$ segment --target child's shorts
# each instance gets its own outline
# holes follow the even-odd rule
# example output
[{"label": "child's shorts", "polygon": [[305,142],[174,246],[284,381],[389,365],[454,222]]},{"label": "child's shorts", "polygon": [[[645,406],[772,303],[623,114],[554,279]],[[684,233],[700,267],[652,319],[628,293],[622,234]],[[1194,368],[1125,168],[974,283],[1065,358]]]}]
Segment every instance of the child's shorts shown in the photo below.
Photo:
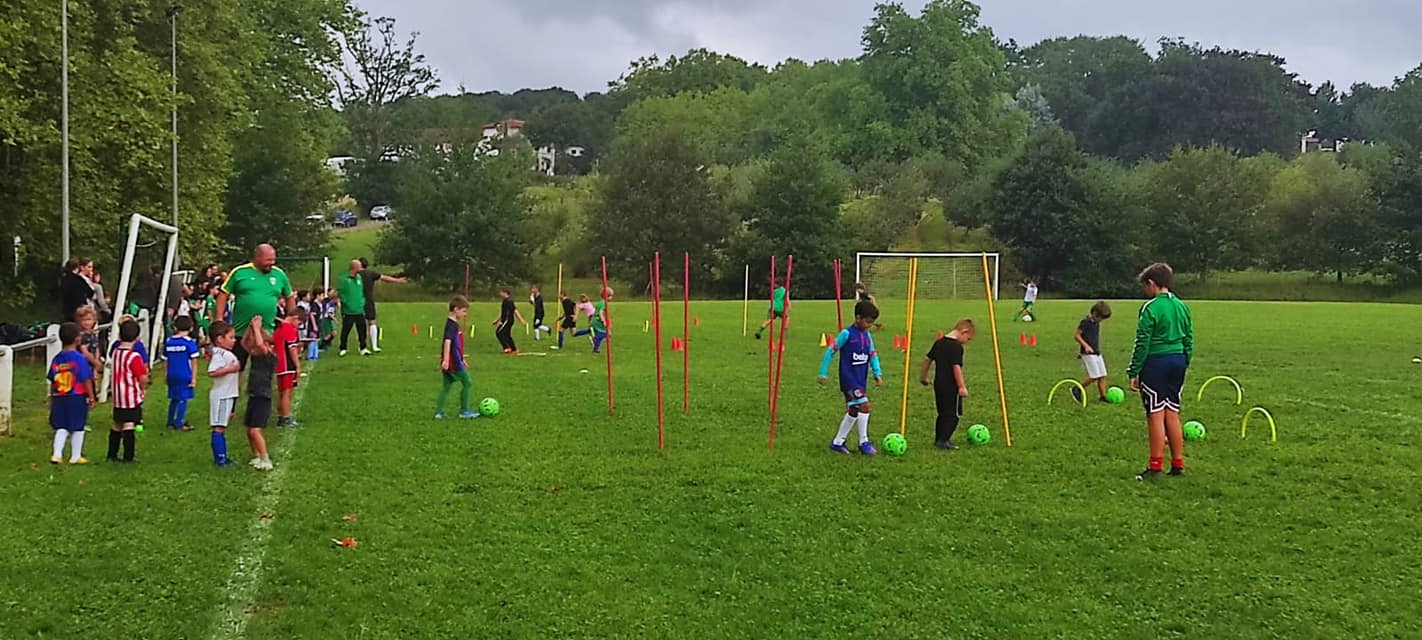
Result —
[{"label": "child's shorts", "polygon": [[295,371],[282,373],[277,376],[277,387],[279,391],[288,391],[296,388],[298,384],[298,377]]},{"label": "child's shorts", "polygon": [[113,407],[113,422],[116,424],[139,424],[143,423],[142,406],[133,408],[125,408]]},{"label": "child's shorts", "polygon": [[1108,377],[1108,372],[1103,357],[1098,354],[1082,354],[1081,360],[1087,376],[1093,380]]},{"label": "child's shorts", "polygon": [[857,407],[869,403],[869,399],[864,388],[851,388],[849,389],[842,389],[847,407]]},{"label": "child's shorts", "polygon": [[189,400],[194,398],[194,388],[189,385],[187,380],[182,381],[170,381],[168,388],[168,398],[171,400]]},{"label": "child's shorts", "polygon": [[1141,389],[1141,396],[1147,415],[1169,410],[1178,413],[1181,409],[1181,396],[1187,368],[1187,363],[1184,354],[1151,356],[1147,359],[1138,377]]},{"label": "child's shorts", "polygon": [[768,314],[770,319],[783,319],[785,316],[784,310],[778,311],[771,309]]},{"label": "child's shorts", "polygon": [[254,397],[248,396],[244,423],[249,428],[264,428],[268,426],[272,411],[272,399],[268,397]]},{"label": "child's shorts", "polygon": [[66,396],[54,396],[51,400],[50,425],[55,430],[63,430],[73,432],[83,431],[87,422],[89,407],[87,396],[79,395],[70,395]]},{"label": "child's shorts", "polygon": [[209,425],[215,427],[227,427],[229,423],[230,418],[236,410],[237,398],[233,398],[211,399],[209,411]]}]

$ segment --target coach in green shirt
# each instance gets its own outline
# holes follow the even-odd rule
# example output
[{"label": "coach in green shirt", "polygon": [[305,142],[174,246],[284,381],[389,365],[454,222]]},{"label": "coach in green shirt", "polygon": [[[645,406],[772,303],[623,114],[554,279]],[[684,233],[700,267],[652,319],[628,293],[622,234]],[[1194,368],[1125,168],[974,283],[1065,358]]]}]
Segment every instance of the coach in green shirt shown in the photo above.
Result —
[{"label": "coach in green shirt", "polygon": [[275,330],[279,308],[287,308],[293,296],[293,289],[284,271],[276,265],[276,252],[273,246],[263,243],[254,249],[251,262],[236,267],[230,271],[216,297],[216,310],[226,309],[229,298],[232,303],[231,314],[232,323],[239,337],[234,353],[245,368],[247,355],[240,342],[240,337],[248,328],[255,316],[262,316],[263,326],[269,333]]},{"label": "coach in green shirt", "polygon": [[341,307],[343,324],[340,337],[339,356],[345,356],[347,352],[349,334],[352,328],[359,328],[358,339],[361,355],[369,355],[366,318],[364,314],[366,306],[366,300],[364,292],[364,282],[361,276],[362,266],[359,260],[352,260],[347,274],[337,280],[337,290]]}]

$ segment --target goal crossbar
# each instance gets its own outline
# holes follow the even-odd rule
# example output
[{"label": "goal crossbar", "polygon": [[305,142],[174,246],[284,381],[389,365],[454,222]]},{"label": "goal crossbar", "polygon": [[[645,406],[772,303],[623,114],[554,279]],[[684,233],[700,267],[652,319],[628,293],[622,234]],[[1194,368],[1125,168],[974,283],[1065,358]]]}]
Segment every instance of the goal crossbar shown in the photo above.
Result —
[{"label": "goal crossbar", "polygon": [[[175,227],[135,213],[130,218],[121,274],[116,300],[113,307],[116,318],[122,315],[128,301],[128,293],[140,229],[145,226],[169,235],[164,265],[156,311],[156,318],[153,322],[147,343],[150,355],[162,353],[161,342],[165,331],[163,314],[158,313],[165,309],[174,271],[178,245],[179,230]],[[101,386],[98,391],[100,402],[107,401],[111,381],[112,367],[105,367]],[[114,331],[110,331],[110,339],[105,348],[106,355],[118,341],[117,322]]]}]

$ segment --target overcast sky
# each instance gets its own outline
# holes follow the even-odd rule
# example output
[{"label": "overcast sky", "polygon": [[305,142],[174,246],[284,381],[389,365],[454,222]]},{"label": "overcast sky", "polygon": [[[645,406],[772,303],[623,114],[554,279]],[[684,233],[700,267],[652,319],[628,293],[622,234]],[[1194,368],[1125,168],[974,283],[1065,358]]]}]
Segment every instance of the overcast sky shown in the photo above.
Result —
[{"label": "overcast sky", "polygon": [[[370,15],[396,17],[400,30],[421,32],[419,46],[440,74],[442,94],[457,92],[460,86],[475,91],[561,86],[582,93],[603,89],[640,56],[678,54],[699,46],[771,65],[790,56],[806,60],[854,57],[860,53],[860,34],[873,12],[873,0],[356,0]],[[1422,63],[1422,0],[1001,0],[981,0],[984,21],[1001,40],[1012,38],[1025,45],[1053,36],[1126,34],[1152,45],[1161,36],[1181,36],[1205,45],[1271,52],[1287,59],[1289,69],[1315,85],[1329,79],[1344,88],[1357,81],[1385,85]],[[923,0],[909,0],[903,3],[916,13]]]}]

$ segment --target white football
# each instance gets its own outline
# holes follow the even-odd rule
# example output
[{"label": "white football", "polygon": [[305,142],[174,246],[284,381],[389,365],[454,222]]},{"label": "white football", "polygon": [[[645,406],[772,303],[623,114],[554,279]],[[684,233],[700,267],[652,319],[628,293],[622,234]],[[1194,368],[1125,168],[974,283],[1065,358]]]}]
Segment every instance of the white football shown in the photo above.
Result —
[{"label": "white football", "polygon": [[1030,315],[1024,315],[1022,319],[1024,321],[1022,322],[1027,322],[1029,323],[1034,321],[1033,317]]}]

